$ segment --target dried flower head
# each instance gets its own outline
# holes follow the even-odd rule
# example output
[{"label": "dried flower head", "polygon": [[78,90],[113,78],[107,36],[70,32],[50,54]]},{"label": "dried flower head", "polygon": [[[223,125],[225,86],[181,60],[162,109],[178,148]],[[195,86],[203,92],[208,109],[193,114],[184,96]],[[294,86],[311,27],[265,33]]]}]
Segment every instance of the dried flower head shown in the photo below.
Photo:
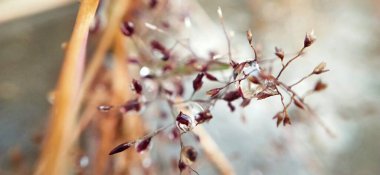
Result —
[{"label": "dried flower head", "polygon": [[209,73],[206,72],[204,73],[207,79],[211,81],[218,81],[218,79],[213,75]]},{"label": "dried flower head", "polygon": [[192,165],[195,162],[198,155],[197,151],[191,146],[184,146],[181,150],[181,159],[184,164],[188,166]]},{"label": "dried flower head", "polygon": [[209,90],[206,92],[208,96],[209,94],[212,98],[213,97],[217,96],[222,88],[216,88]]},{"label": "dried flower head", "polygon": [[223,100],[228,101],[226,102],[231,102],[241,97],[242,95],[240,90],[233,90],[235,91],[231,91],[225,94],[225,97],[224,95]]},{"label": "dried flower head", "polygon": [[283,122],[283,126],[290,125],[291,125],[290,117],[289,116],[287,112],[285,112],[285,116]]},{"label": "dried flower head", "polygon": [[253,38],[253,36],[250,28],[246,33],[248,42],[251,44],[252,44]]},{"label": "dried flower head", "polygon": [[281,48],[275,47],[275,55],[282,61],[284,58],[284,52]]},{"label": "dried flower head", "polygon": [[159,51],[157,52],[161,53],[162,57],[160,58],[164,61],[166,61],[170,58],[170,54],[169,52],[164,46],[164,45],[159,42],[155,40],[151,41],[151,46],[154,51]]},{"label": "dried flower head", "polygon": [[136,144],[136,151],[140,153],[141,152],[146,150],[150,144],[151,140],[151,137],[148,137],[148,138],[141,140]]},{"label": "dried flower head", "polygon": [[314,31],[312,30],[311,32],[306,34],[304,41],[304,46],[305,48],[310,46],[315,42],[316,38],[315,34],[314,36]]},{"label": "dried flower head", "polygon": [[276,123],[277,127],[283,122],[284,118],[282,115],[282,112],[280,112],[276,114],[273,118],[274,119],[278,120],[277,121]]},{"label": "dried flower head", "polygon": [[142,89],[143,89],[142,86],[137,80],[133,79],[132,82],[132,87],[133,89],[136,93],[141,95]]},{"label": "dried flower head", "polygon": [[249,75],[247,78],[248,80],[254,84],[260,84],[260,81],[258,77],[253,75]]},{"label": "dried flower head", "polygon": [[186,165],[183,161],[179,160],[178,164],[178,168],[180,171],[181,172],[186,169],[187,166]]},{"label": "dried flower head", "polygon": [[314,87],[314,91],[317,92],[321,91],[327,88],[327,84],[324,83],[320,80],[318,80]]},{"label": "dried flower head", "polygon": [[202,79],[204,75],[204,73],[199,73],[195,78],[193,81],[193,87],[195,93],[197,91],[202,87],[203,83]]},{"label": "dried flower head", "polygon": [[134,143],[135,142],[127,142],[122,144],[121,144],[116,147],[112,150],[110,151],[109,155],[112,155],[123,151],[131,147]]},{"label": "dried flower head", "polygon": [[152,10],[153,9],[157,6],[158,2],[158,0],[150,0],[149,2],[149,6]]},{"label": "dried flower head", "polygon": [[294,100],[294,103],[298,108],[303,109],[304,109],[304,107],[303,102],[302,102],[296,98],[292,99]]},{"label": "dried flower head", "polygon": [[196,115],[195,120],[197,121],[197,125],[200,124],[201,124],[208,121],[213,118],[210,111],[208,110],[201,112],[200,113]]},{"label": "dried flower head", "polygon": [[325,68],[326,68],[326,63],[325,62],[321,62],[319,65],[314,68],[313,73],[314,74],[320,74],[327,71]]}]

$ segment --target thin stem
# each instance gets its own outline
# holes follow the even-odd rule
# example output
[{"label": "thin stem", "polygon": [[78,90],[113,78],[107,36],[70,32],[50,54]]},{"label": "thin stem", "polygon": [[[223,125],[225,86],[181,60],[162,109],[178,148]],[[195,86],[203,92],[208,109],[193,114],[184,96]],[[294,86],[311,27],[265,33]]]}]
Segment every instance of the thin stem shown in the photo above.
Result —
[{"label": "thin stem", "polygon": [[210,103],[211,104],[210,100],[196,99],[191,99],[182,101],[178,102],[175,102],[174,105],[178,105],[190,102],[205,103]]},{"label": "thin stem", "polygon": [[301,97],[294,91],[288,86],[282,82],[275,79],[276,84],[280,85],[281,87],[285,89],[292,94],[292,99],[294,98],[298,98],[298,99],[302,104],[302,105],[306,107],[307,111],[316,119],[319,124],[325,131],[328,135],[334,138],[337,136],[326,126],[326,125],[321,119],[318,115],[316,115],[314,111],[309,105],[304,102],[302,97]]},{"label": "thin stem", "polygon": [[190,166],[188,166],[192,171],[198,175],[200,174]]},{"label": "thin stem", "polygon": [[232,64],[233,66],[234,62],[232,59],[231,44],[231,42],[227,31],[224,23],[224,20],[221,8],[219,6],[218,9],[218,13],[222,27],[227,43],[228,49],[228,56],[230,64]]},{"label": "thin stem", "polygon": [[284,98],[283,94],[279,91],[277,87],[276,88],[276,89],[279,94],[281,98],[281,102],[283,106],[285,112],[286,106],[284,102]]},{"label": "thin stem", "polygon": [[305,48],[304,46],[298,53],[298,54],[288,61],[285,65],[286,66],[283,66],[276,78],[276,79],[280,79],[279,78],[284,70],[288,67],[289,64],[301,56]]},{"label": "thin stem", "polygon": [[254,53],[254,60],[252,61],[258,61],[258,56],[257,51],[253,44],[253,42],[251,42],[250,44],[249,42],[251,49],[252,47],[252,49]]},{"label": "thin stem", "polygon": [[309,74],[298,81],[289,86],[291,88],[296,85],[300,83],[306,79],[312,76],[314,74],[312,73]]},{"label": "thin stem", "polygon": [[189,39],[185,39],[187,40],[187,43],[184,43],[179,39],[175,37],[171,34],[167,32],[163,29],[162,29],[155,25],[149,23],[145,23],[145,25],[148,29],[159,32],[160,33],[164,34],[169,37],[173,38],[176,42],[177,43],[190,52],[193,56],[197,58],[199,57],[195,52],[190,46],[189,41]]},{"label": "thin stem", "polygon": [[308,96],[314,93],[315,91],[314,90],[310,90],[306,92],[302,97],[302,99],[304,99]]}]

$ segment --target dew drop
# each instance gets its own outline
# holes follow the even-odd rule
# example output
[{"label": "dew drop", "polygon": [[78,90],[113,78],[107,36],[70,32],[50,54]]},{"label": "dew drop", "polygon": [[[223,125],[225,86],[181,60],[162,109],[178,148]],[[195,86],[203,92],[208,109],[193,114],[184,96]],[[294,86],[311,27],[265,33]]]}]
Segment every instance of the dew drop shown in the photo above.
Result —
[{"label": "dew drop", "polygon": [[110,111],[113,107],[114,106],[102,105],[100,106],[98,106],[97,109],[102,112],[106,112]]},{"label": "dew drop", "polygon": [[184,22],[186,27],[188,28],[192,27],[192,23],[190,17],[185,17]]},{"label": "dew drop", "polygon": [[149,68],[144,66],[144,67],[141,68],[139,74],[140,72],[140,76],[142,77],[145,77],[149,75],[150,75],[151,71]]},{"label": "dew drop", "polygon": [[192,130],[196,125],[195,118],[192,116],[187,115],[181,112],[180,112],[177,117],[176,120],[176,124],[178,128],[179,129],[184,132],[186,132]]},{"label": "dew drop", "polygon": [[[250,80],[246,79],[242,81],[239,83],[242,94],[242,96],[245,98],[250,99],[254,98],[257,92],[258,85],[251,82]],[[243,68],[242,73],[238,75],[238,79],[243,77],[243,76],[247,75],[255,77],[258,77],[260,72],[260,68],[256,61],[252,63],[248,64]]]},{"label": "dew drop", "polygon": [[204,108],[198,103],[194,102],[190,102],[183,104],[182,104],[175,107],[179,110],[179,114],[177,117],[177,121],[176,123],[179,130],[186,132],[192,130],[196,125],[196,117],[199,113],[204,112]]},{"label": "dew drop", "polygon": [[80,168],[81,167],[83,168],[86,167],[89,165],[89,160],[88,156],[82,156],[79,161]]},{"label": "dew drop", "polygon": [[190,102],[186,104],[186,107],[189,112],[194,115],[204,111],[204,108],[198,103],[194,102]]}]

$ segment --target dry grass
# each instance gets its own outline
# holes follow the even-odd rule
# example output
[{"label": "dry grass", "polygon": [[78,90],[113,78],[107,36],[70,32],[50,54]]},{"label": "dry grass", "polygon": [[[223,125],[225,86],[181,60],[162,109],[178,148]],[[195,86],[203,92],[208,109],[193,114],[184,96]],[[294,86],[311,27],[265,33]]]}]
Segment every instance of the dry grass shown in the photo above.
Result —
[{"label": "dry grass", "polygon": [[75,109],[78,101],[77,97],[81,82],[81,76],[84,70],[85,56],[88,34],[90,25],[94,17],[98,2],[97,0],[83,0],[80,7],[72,36],[68,44],[61,72],[59,78],[55,93],[55,99],[52,111],[50,123],[46,138],[43,146],[40,160],[35,174],[67,174],[68,172],[69,160],[71,159],[69,155],[70,145],[67,145],[65,141],[73,139],[72,138],[71,130],[75,127]]}]

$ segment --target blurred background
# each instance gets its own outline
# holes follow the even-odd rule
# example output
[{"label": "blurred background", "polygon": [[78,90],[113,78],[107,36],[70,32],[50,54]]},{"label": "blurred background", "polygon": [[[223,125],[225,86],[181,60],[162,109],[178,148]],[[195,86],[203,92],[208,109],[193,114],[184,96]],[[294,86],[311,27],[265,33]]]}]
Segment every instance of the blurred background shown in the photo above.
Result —
[{"label": "blurred background", "polygon": [[[259,44],[264,56],[273,57],[275,46],[283,48],[286,53],[294,53],[301,48],[305,33],[314,30],[318,40],[300,61],[296,62],[282,79],[287,82],[294,82],[306,74],[322,61],[326,62],[330,71],[320,77],[328,84],[328,89],[307,99],[325,124],[334,133],[335,137],[329,136],[317,122],[292,109],[290,114],[296,117],[291,126],[277,128],[271,117],[282,107],[277,98],[263,101],[255,101],[241,111],[232,113],[222,104],[217,103],[214,112],[215,119],[204,126],[231,163],[237,174],[261,175],[292,174],[302,175],[313,174],[339,175],[354,174],[371,175],[380,174],[380,133],[378,129],[380,125],[380,79],[379,75],[380,33],[380,0],[339,0],[335,1],[321,0],[240,0],[236,1],[222,0],[215,1],[205,0],[192,3],[179,1],[173,4],[182,7],[197,8],[197,13],[191,14],[195,22],[206,15],[209,22],[188,31],[188,36],[193,39],[192,45],[197,52],[206,53],[211,50],[223,52],[226,46],[216,10],[220,6],[223,10],[226,25],[232,36],[233,56],[240,59],[253,57],[245,38],[245,31],[251,27],[255,42]],[[72,31],[79,5],[78,1],[61,0],[53,1],[0,0],[0,147],[0,174],[31,174],[37,162],[41,140],[47,127],[50,107],[49,95],[54,89],[64,54],[61,44],[69,39]],[[195,166],[199,174],[218,174],[206,161]],[[295,89],[301,93],[312,88],[318,77],[313,77]],[[19,168],[29,170],[20,172]]]}]

